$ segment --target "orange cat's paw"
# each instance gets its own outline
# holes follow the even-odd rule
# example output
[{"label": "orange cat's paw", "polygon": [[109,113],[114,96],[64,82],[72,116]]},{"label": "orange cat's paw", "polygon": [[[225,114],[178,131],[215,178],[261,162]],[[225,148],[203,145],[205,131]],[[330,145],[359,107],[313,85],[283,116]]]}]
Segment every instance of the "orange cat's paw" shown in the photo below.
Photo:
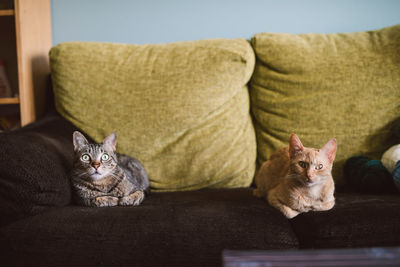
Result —
[{"label": "orange cat's paw", "polygon": [[273,190],[269,192],[267,199],[270,205],[280,211],[285,217],[289,219],[293,218],[299,214],[301,212],[299,212],[284,204],[283,203],[276,195],[274,190]]},{"label": "orange cat's paw", "polygon": [[286,208],[281,209],[281,211],[285,216],[286,217],[289,219],[291,219],[295,217],[299,214],[301,213],[299,212],[294,210],[288,207],[284,207]]},{"label": "orange cat's paw", "polygon": [[321,201],[313,206],[312,209],[314,211],[325,211],[329,210],[333,208],[335,204],[335,199],[333,198],[329,201]]},{"label": "orange cat's paw", "polygon": [[329,210],[333,208],[335,204],[335,200],[334,200],[327,202],[323,203],[323,207],[322,207],[323,209],[321,210]]}]

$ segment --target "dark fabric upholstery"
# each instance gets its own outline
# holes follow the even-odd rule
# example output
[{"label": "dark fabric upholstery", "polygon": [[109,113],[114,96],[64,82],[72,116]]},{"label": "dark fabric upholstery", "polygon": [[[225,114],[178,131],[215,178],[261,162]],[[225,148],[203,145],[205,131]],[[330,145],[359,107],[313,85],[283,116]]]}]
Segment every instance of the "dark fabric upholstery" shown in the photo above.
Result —
[{"label": "dark fabric upholstery", "polygon": [[69,123],[56,114],[52,114],[42,120],[21,129],[15,131],[0,133],[0,226],[22,218],[29,215],[33,215],[50,209],[56,207],[64,206],[70,203],[71,196],[69,181],[67,175],[67,171],[71,168],[73,152],[72,143],[72,133],[75,128]]},{"label": "dark fabric upholstery", "polygon": [[221,266],[222,249],[269,249],[298,248],[298,243],[287,219],[261,199],[253,197],[250,189],[220,189],[222,190],[161,193],[151,193],[141,206],[129,207],[94,208],[74,206],[65,207],[19,221],[0,230],[1,250],[5,255],[1,259],[13,260],[22,265],[28,263],[40,265],[67,266],[121,265],[126,266]]},{"label": "dark fabric upholstery", "polygon": [[400,194],[388,195],[372,195],[352,193],[336,193],[336,205],[332,210],[324,212],[313,212],[302,214],[291,220],[291,223],[300,243],[300,248],[326,248],[388,246],[400,246]]},{"label": "dark fabric upholstery", "polygon": [[0,134],[0,257],[3,266],[102,266],[106,265],[145,266],[221,266],[222,250],[262,250],[277,249],[400,246],[400,194],[388,195],[367,195],[349,192],[346,188],[337,188],[336,205],[332,210],[324,212],[313,212],[302,214],[291,220],[287,219],[264,200],[253,197],[250,189],[232,189],[150,194],[140,207],[93,208],[76,206],[71,203],[71,192],[67,174],[71,166],[73,153],[72,142],[72,132],[77,128],[56,114],[51,114],[44,119],[19,130]]}]

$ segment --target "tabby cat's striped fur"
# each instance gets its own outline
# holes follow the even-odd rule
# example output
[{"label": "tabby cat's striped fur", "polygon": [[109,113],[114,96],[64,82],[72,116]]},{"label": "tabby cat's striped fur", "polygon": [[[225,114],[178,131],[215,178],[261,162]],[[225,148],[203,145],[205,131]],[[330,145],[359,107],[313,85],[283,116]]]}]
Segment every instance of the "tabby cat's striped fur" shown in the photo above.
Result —
[{"label": "tabby cat's striped fur", "polygon": [[117,137],[114,132],[104,139],[103,143],[97,144],[90,144],[84,136],[76,130],[73,134],[73,140],[75,155],[73,169],[71,173],[71,179],[77,202],[84,205],[102,207],[106,206],[127,205],[138,205],[145,199],[145,194],[149,189],[149,180],[146,172],[142,164],[136,159],[123,155],[115,153]]}]

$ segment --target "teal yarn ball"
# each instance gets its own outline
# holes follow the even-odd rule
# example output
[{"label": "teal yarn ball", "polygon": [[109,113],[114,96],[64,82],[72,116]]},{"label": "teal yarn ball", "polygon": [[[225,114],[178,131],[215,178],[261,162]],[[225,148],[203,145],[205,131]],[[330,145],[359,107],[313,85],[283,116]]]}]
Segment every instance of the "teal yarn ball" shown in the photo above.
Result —
[{"label": "teal yarn ball", "polygon": [[396,164],[392,173],[393,181],[397,189],[400,191],[400,162],[399,160]]},{"label": "teal yarn ball", "polygon": [[344,166],[344,176],[349,185],[359,192],[368,193],[390,193],[395,191],[392,176],[382,163],[380,160],[373,160],[367,157],[363,156],[356,156],[348,159]]}]

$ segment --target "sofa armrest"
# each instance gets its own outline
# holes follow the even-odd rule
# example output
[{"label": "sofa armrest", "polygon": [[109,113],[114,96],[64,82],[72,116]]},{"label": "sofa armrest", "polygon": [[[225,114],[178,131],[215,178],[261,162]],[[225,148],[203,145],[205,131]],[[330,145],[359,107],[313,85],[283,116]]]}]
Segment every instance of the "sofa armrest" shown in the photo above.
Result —
[{"label": "sofa armrest", "polygon": [[46,114],[44,118],[23,128],[13,131],[0,133],[0,226],[4,225],[22,218],[40,213],[56,207],[64,206],[70,203],[71,199],[71,191],[68,176],[68,172],[72,165],[73,156],[72,137],[72,133],[76,129],[73,125],[56,113]]}]

